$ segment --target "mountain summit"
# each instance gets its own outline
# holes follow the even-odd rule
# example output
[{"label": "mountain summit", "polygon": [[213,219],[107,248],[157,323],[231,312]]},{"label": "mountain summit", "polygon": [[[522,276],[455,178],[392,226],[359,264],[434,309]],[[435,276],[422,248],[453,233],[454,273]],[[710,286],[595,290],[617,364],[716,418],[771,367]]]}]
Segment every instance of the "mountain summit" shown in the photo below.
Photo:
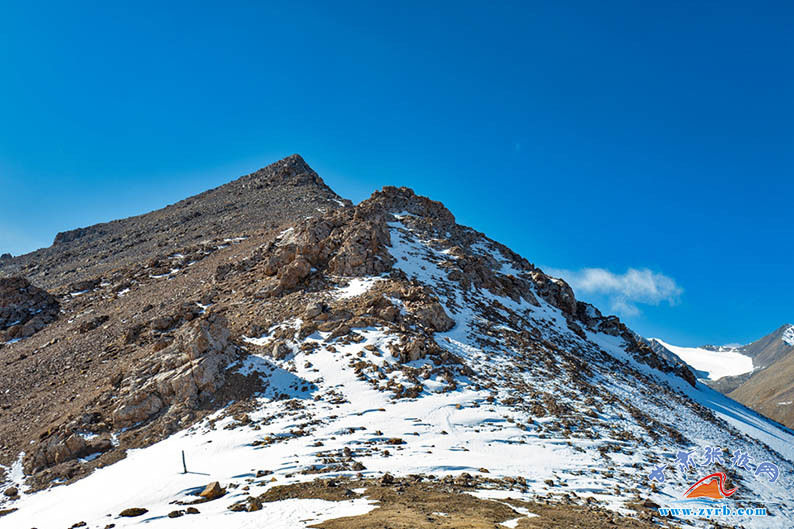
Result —
[{"label": "mountain summit", "polygon": [[226,238],[244,236],[274,227],[286,221],[316,213],[318,208],[323,210],[340,207],[345,204],[306,163],[300,155],[295,154],[219,187],[185,199],[159,210],[141,215],[63,232],[56,235],[52,246],[19,256],[0,260],[0,275],[23,275],[41,287],[52,288],[75,284],[121,265],[138,263],[162,254],[164,249],[222,241]]},{"label": "mountain summit", "polygon": [[[770,506],[770,516],[746,519],[747,527],[790,526],[794,521],[789,487],[794,455],[794,434],[698,382],[690,369],[674,355],[660,355],[616,318],[576,299],[570,287],[486,235],[458,223],[446,206],[403,187],[385,187],[357,206],[341,200],[296,156],[187,200],[199,224],[160,245],[156,231],[137,234],[142,261],[132,253],[82,272],[80,285],[56,265],[46,277],[61,315],[32,334],[2,345],[0,440],[4,487],[0,523],[18,527],[67,525],[173,527],[181,525],[307,527],[546,527],[555,525],[650,528],[671,523],[656,510],[681,496],[698,477],[689,464],[678,470],[676,456],[709,445],[722,462],[741,455],[780,471],[781,480],[761,480],[749,465],[729,471],[749,503]],[[195,243],[189,235],[202,227],[214,229],[218,238]],[[122,239],[145,224],[129,221],[114,228]],[[703,527],[709,520],[686,520]]]}]

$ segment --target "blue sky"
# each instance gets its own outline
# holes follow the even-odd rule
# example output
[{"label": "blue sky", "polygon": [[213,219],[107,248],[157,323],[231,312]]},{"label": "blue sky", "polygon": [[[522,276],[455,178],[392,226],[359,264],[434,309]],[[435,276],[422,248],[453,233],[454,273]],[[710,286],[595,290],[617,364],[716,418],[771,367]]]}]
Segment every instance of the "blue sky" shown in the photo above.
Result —
[{"label": "blue sky", "polygon": [[622,2],[358,3],[290,3],[290,7],[230,2],[158,3],[4,2],[0,25],[0,252],[22,253],[50,244],[56,232],[159,208],[298,151],[338,193],[359,202],[384,184],[405,185],[445,203],[459,220],[512,247],[535,264],[568,276],[579,296],[621,316],[638,332],[681,344],[748,342],[794,319],[794,214],[790,211],[794,187],[794,11],[789,3]]}]

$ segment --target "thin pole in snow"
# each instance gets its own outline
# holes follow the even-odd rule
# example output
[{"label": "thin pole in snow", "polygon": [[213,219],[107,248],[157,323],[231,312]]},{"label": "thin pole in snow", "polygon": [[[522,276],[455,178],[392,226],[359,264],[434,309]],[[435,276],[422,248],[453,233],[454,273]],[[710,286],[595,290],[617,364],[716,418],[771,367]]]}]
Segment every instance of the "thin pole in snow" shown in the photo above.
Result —
[{"label": "thin pole in snow", "polygon": [[187,473],[187,471],[185,459],[185,453],[183,449],[181,452],[182,457],[183,469],[183,473]]}]

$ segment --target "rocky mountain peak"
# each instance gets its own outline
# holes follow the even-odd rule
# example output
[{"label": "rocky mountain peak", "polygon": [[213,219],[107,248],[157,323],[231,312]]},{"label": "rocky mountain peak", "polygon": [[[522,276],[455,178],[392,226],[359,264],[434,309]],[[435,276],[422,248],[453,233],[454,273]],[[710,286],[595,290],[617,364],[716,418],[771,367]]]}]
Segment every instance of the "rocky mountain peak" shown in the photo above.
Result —
[{"label": "rocky mountain peak", "polygon": [[749,344],[742,346],[736,349],[753,358],[754,367],[766,367],[771,365],[794,350],[794,327],[788,324],[784,324],[769,334]]},{"label": "rocky mountain peak", "polygon": [[26,276],[44,288],[56,290],[72,283],[102,274],[108,274],[120,266],[134,266],[142,261],[166,258],[169,252],[191,253],[197,245],[211,244],[214,248],[228,239],[237,239],[324,211],[344,207],[352,203],[340,198],[299,155],[295,154],[222,185],[154,211],[129,218],[68,230],[57,234],[53,245],[28,254],[0,259],[0,276]]},{"label": "rocky mountain peak", "polygon": [[239,181],[244,182],[250,181],[264,183],[271,185],[315,185],[327,188],[326,184],[320,177],[305,161],[299,154],[293,154],[285,158],[240,178]]},{"label": "rocky mountain peak", "polygon": [[[286,230],[252,259],[236,265],[225,265],[216,277],[221,279],[258,269],[265,277],[258,288],[258,296],[277,298],[304,288],[319,276],[345,277],[390,276],[393,281],[417,281],[422,274],[419,270],[405,269],[401,260],[430,259],[439,270],[433,290],[436,296],[447,296],[456,289],[482,291],[492,296],[508,298],[514,302],[540,306],[539,298],[562,312],[569,329],[584,339],[587,331],[603,333],[625,339],[638,360],[662,371],[675,372],[693,386],[696,380],[685,364],[658,355],[646,344],[635,339],[634,335],[616,316],[604,316],[593,306],[577,301],[571,288],[565,281],[548,276],[505,246],[468,227],[456,224],[454,215],[441,203],[419,195],[409,188],[385,187],[354,207],[333,210],[301,220]],[[244,288],[242,280],[235,287]]]},{"label": "rocky mountain peak", "polygon": [[362,202],[357,208],[357,218],[370,217],[379,212],[402,215],[409,215],[422,218],[434,223],[437,228],[449,228],[455,225],[455,217],[442,203],[417,194],[411,189],[407,187],[400,187],[386,186],[381,190],[376,192],[368,199]]}]

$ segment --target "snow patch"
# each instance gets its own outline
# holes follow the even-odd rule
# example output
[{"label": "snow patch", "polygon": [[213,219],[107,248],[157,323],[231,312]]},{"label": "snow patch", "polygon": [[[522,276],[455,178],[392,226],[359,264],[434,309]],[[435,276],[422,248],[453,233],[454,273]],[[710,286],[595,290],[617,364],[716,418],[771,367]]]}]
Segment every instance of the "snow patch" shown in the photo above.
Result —
[{"label": "snow patch", "polygon": [[355,297],[366,293],[374,285],[379,281],[384,279],[380,277],[366,277],[364,278],[354,278],[349,280],[348,286],[339,288],[334,291],[334,294],[337,299],[345,299]]},{"label": "snow patch", "polygon": [[782,338],[782,339],[785,343],[789,345],[794,346],[794,325],[790,325],[784,332]]}]

